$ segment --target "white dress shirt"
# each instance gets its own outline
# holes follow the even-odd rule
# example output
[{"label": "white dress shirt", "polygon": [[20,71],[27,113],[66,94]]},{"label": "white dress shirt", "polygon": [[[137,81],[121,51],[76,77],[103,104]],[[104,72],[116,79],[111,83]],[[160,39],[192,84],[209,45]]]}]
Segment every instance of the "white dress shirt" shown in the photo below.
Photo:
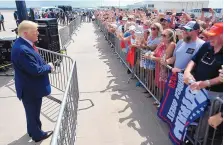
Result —
[{"label": "white dress shirt", "polygon": [[32,42],[29,40],[23,37],[20,37],[26,41],[33,47],[33,42]]}]

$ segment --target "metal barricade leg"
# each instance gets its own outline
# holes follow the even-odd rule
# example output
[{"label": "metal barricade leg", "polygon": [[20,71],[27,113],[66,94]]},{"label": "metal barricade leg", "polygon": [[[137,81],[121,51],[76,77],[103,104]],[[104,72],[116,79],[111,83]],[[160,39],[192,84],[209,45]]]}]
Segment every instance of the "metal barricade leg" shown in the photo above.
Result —
[{"label": "metal barricade leg", "polygon": [[131,78],[130,76],[127,82],[129,84],[131,80],[135,78],[135,76],[133,72],[135,71],[134,66],[131,70]]}]

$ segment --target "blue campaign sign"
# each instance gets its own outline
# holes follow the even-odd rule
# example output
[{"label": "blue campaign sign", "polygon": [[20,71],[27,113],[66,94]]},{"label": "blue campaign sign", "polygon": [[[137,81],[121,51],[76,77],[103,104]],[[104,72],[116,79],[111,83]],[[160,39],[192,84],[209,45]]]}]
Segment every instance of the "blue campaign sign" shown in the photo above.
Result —
[{"label": "blue campaign sign", "polygon": [[186,133],[187,128],[190,124],[201,116],[203,115],[205,107],[207,106],[208,96],[207,98],[207,93],[205,90],[193,91],[189,88],[191,87],[183,83],[183,74],[179,73],[175,73],[177,74],[171,74],[168,79],[165,90],[165,93],[160,106],[158,113],[159,118],[160,118],[167,123],[168,123],[170,127],[170,131],[169,136],[174,145],[180,145],[183,140]]}]

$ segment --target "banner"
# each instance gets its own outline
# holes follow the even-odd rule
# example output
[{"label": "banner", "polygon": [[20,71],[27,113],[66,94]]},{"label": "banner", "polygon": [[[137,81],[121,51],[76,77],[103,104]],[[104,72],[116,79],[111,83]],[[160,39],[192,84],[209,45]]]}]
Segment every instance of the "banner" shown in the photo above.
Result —
[{"label": "banner", "polygon": [[187,86],[183,81],[183,74],[179,73],[175,73],[177,74],[171,74],[168,79],[165,90],[165,93],[163,98],[157,115],[170,126],[169,138],[170,138],[174,145],[180,145],[183,140],[187,130],[187,128],[190,124],[201,116],[203,115],[205,108],[207,105],[207,92],[203,89],[204,90],[192,91],[189,86]]}]

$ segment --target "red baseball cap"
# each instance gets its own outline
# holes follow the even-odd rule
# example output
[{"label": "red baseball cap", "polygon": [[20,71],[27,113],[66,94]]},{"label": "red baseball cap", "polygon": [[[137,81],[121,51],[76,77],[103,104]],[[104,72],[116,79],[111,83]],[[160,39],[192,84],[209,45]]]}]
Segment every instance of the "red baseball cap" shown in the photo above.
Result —
[{"label": "red baseball cap", "polygon": [[223,34],[223,23],[216,23],[206,32],[205,33],[206,35],[211,36],[216,36],[222,34]]}]

